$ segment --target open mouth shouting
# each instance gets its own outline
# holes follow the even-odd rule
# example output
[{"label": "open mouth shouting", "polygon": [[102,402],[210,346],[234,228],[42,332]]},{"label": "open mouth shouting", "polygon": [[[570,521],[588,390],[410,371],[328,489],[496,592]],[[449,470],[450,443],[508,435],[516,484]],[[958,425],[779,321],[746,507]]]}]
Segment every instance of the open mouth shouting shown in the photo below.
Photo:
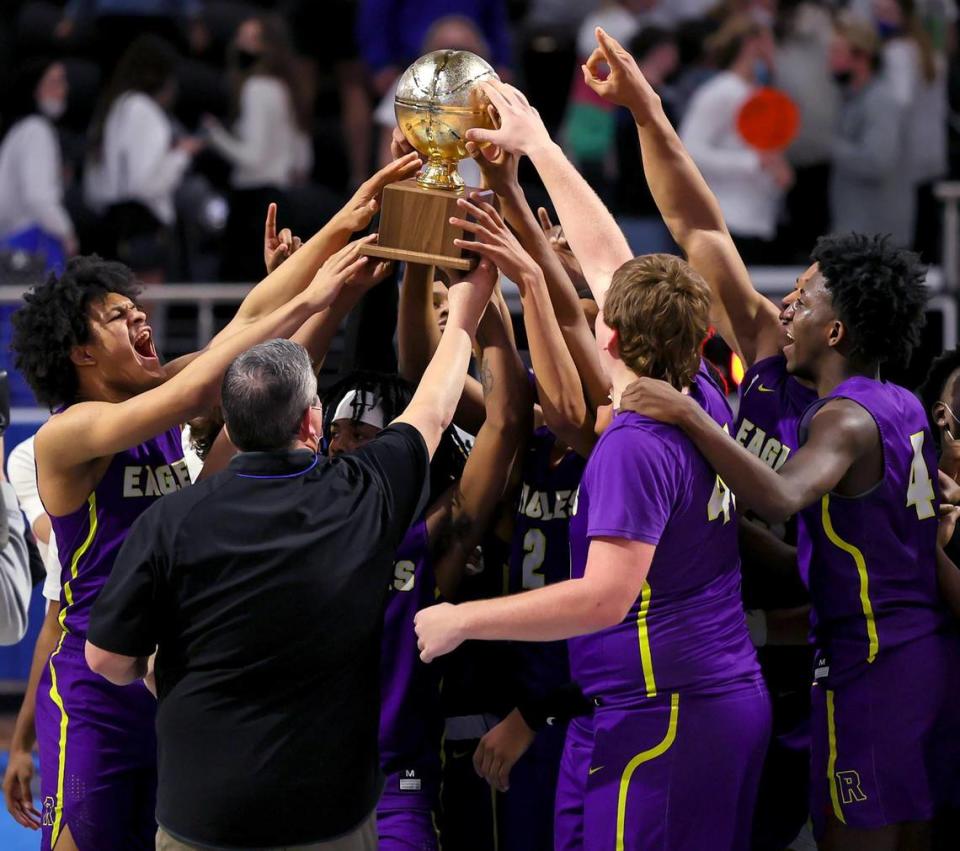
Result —
[{"label": "open mouth shouting", "polygon": [[143,326],[138,331],[132,341],[133,349],[141,362],[146,362],[145,365],[152,366],[154,362],[158,362],[158,356],[153,342],[152,329],[148,326]]}]

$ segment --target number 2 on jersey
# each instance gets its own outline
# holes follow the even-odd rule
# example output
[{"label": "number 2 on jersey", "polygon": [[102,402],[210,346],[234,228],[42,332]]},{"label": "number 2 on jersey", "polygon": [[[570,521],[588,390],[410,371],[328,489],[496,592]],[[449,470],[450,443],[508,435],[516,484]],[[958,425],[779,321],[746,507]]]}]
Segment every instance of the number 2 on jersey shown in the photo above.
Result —
[{"label": "number 2 on jersey", "polygon": [[922,452],[925,438],[924,432],[918,432],[910,436],[913,453],[910,471],[910,477],[907,492],[907,507],[915,507],[919,519],[929,519],[935,515],[933,504],[935,497],[935,493]]},{"label": "number 2 on jersey", "polygon": [[542,530],[534,528],[528,530],[524,538],[523,545],[525,554],[522,564],[522,580],[524,589],[540,588],[545,585],[545,578],[541,570],[545,559],[546,539]]}]

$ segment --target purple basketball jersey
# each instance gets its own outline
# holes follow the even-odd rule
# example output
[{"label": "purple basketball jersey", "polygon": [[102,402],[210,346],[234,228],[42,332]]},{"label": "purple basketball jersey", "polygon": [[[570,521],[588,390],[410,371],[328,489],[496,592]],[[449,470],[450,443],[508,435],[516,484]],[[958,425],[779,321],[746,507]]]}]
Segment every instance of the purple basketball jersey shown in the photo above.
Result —
[{"label": "purple basketball jersey", "polygon": [[740,386],[739,405],[735,436],[738,442],[774,469],[779,469],[797,448],[797,427],[803,412],[817,399],[815,390],[805,387],[786,372],[786,360],[781,354],[755,362],[746,373]]},{"label": "purple basketball jersey", "polygon": [[65,516],[51,516],[52,527],[58,543],[62,574],[60,621],[66,632],[85,637],[91,608],[111,572],[116,555],[135,520],[160,497],[188,485],[190,480],[182,450],[180,430],[177,426],[135,447],[115,454],[104,475],[82,507]]},{"label": "purple basketball jersey", "polygon": [[420,659],[414,625],[416,612],[437,602],[436,582],[429,556],[429,544],[426,523],[421,519],[409,528],[396,554],[393,576],[388,587],[381,655],[381,711],[379,740],[381,763],[388,775],[397,774],[398,789],[385,789],[385,796],[391,792],[426,792],[427,784],[436,784],[443,722],[440,706],[440,666],[423,664]]},{"label": "purple basketball jersey", "polygon": [[[569,520],[575,494],[587,461],[570,449],[554,464],[552,457],[557,443],[555,435],[544,426],[534,432],[527,448],[523,463],[521,492],[514,525],[509,568],[509,592],[515,593],[570,579]],[[517,650],[522,668],[520,679],[524,689],[530,694],[540,696],[568,682],[570,678],[566,641],[537,643],[518,643]]]},{"label": "purple basketball jersey", "polygon": [[[584,473],[571,526],[572,575],[579,578],[585,571],[590,540],[596,537],[626,538],[656,545],[656,552],[641,593],[620,625],[569,641],[572,674],[585,693],[628,704],[668,692],[712,693],[724,690],[733,683],[759,680],[759,669],[746,627],[741,601],[736,513],[730,492],[681,430],[632,412],[620,412],[597,443]],[[691,391],[711,414],[729,428],[730,413],[722,394],[713,384],[699,377]]]},{"label": "purple basketball jersey", "polygon": [[815,617],[814,634],[822,660],[818,660],[817,679],[826,679],[828,686],[836,686],[874,662],[879,654],[937,631],[946,623],[936,577],[936,534],[938,518],[937,465],[933,441],[922,406],[912,393],[892,383],[856,377],[841,382],[829,396],[817,400],[804,414],[799,425],[799,444],[804,444],[812,417],[832,399],[846,398],[862,406],[876,422],[882,445],[884,467],[883,480],[866,494],[853,498],[828,493],[800,514],[801,558],[806,558]]}]

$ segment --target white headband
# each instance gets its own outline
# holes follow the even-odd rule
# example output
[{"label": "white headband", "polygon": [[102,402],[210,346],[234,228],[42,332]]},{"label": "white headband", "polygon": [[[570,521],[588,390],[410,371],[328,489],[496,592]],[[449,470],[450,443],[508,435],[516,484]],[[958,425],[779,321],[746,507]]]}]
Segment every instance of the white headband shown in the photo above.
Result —
[{"label": "white headband", "polygon": [[337,406],[332,421],[335,422],[342,419],[346,419],[367,424],[378,429],[384,428],[386,423],[384,413],[378,399],[369,393],[360,391],[356,389],[352,389],[345,394]]}]

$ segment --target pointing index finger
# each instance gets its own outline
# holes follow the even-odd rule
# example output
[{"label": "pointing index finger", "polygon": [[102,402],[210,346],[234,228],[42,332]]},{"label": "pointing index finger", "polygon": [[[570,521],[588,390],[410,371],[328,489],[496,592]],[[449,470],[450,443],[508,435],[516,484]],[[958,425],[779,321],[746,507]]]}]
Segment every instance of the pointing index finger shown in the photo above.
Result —
[{"label": "pointing index finger", "polygon": [[275,241],[277,237],[276,230],[277,204],[272,201],[268,206],[267,215],[265,225],[265,240],[271,242]]}]

